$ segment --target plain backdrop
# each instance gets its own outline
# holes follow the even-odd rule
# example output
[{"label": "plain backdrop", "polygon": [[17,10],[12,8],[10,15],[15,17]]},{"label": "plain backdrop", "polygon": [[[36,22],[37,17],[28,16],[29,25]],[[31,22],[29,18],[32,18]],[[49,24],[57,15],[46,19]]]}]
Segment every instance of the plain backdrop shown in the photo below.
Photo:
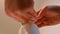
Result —
[{"label": "plain backdrop", "polygon": [[[0,0],[0,34],[18,34],[18,30],[20,26],[19,22],[9,17],[5,14],[4,5],[5,7],[4,3],[6,3],[4,1],[6,0]],[[35,2],[35,6],[34,7],[36,11],[40,9],[42,7],[46,5],[60,5],[60,0],[34,0]],[[40,28],[40,33],[43,34],[60,34],[60,23],[59,25],[49,26],[44,27]]]}]

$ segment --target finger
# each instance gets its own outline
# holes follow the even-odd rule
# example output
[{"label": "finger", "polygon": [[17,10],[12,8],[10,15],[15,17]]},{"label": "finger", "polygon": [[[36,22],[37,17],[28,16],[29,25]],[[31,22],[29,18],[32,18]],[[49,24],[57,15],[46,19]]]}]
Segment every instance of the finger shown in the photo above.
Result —
[{"label": "finger", "polygon": [[35,13],[37,13],[37,16],[41,10],[41,9]]},{"label": "finger", "polygon": [[31,16],[28,14],[23,12],[23,13],[19,11],[18,11],[15,13],[19,16],[24,16],[21,18],[24,18],[30,20],[31,20]]},{"label": "finger", "polygon": [[37,13],[34,11],[36,10],[30,12],[34,18],[35,16],[36,18]]},{"label": "finger", "polygon": [[47,8],[48,7],[43,7],[39,13],[37,17],[40,18],[44,17],[42,16],[45,15]]},{"label": "finger", "polygon": [[27,15],[19,11],[16,11],[15,14],[17,16],[28,18]]},{"label": "finger", "polygon": [[36,20],[37,19],[36,16],[37,15],[35,11],[33,11],[25,13],[30,17],[31,17],[32,20]]},{"label": "finger", "polygon": [[15,15],[19,17],[24,21],[28,22],[29,20],[29,18],[24,14],[19,11],[17,11],[16,10]]}]

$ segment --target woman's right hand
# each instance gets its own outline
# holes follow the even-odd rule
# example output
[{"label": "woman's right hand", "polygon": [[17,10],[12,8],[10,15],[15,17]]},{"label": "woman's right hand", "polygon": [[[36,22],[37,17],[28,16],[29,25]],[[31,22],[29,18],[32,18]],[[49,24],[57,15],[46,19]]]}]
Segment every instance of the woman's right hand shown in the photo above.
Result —
[{"label": "woman's right hand", "polygon": [[37,19],[35,16],[37,15],[32,15],[33,13],[36,14],[36,13],[32,11],[31,14],[29,11],[30,14],[26,14],[29,13],[25,11],[26,12],[19,11],[21,10],[13,11],[12,11],[8,9],[6,9],[6,14],[11,17],[12,17],[20,22],[23,22],[28,23],[29,21],[34,22],[35,19]]}]

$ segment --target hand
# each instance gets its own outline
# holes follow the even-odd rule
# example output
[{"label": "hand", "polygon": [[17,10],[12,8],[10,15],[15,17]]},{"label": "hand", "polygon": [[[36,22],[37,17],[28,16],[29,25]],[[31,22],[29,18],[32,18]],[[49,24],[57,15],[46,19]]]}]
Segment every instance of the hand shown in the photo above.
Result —
[{"label": "hand", "polygon": [[[35,24],[37,24],[38,27],[42,27],[42,26],[52,26],[52,25],[60,24],[60,18],[59,18],[60,16],[58,16],[59,14],[57,14],[52,11],[48,10],[49,9],[48,6],[45,7],[38,12],[37,12],[38,13],[38,16],[37,16],[39,18],[35,23]],[[53,14],[54,14],[54,15]],[[52,15],[53,15],[53,16]],[[58,18],[57,17],[58,17]]]},{"label": "hand", "polygon": [[38,15],[37,16],[38,20],[34,23],[39,27],[43,27],[41,26],[46,25],[48,24],[43,20],[47,19],[43,16],[46,14],[47,8],[45,5],[44,7],[37,12]]},{"label": "hand", "polygon": [[22,11],[18,10],[16,11],[12,11],[8,9],[6,9],[6,14],[11,17],[13,17],[13,18],[18,20],[19,22],[23,21],[27,23],[27,22],[31,21],[32,22],[36,19],[38,19],[34,16],[36,16],[36,13],[33,11],[29,12],[31,11]]}]

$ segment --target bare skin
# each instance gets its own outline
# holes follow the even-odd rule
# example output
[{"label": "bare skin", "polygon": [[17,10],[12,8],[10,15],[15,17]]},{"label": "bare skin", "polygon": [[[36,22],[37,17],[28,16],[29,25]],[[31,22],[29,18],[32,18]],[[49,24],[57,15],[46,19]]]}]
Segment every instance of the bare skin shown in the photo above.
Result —
[{"label": "bare skin", "polygon": [[[18,8],[17,3],[18,0],[12,0],[14,1],[10,0],[5,0],[5,10],[7,15],[17,20],[17,21],[27,23],[28,22],[32,22],[37,21],[34,19],[37,19],[36,16],[37,15],[33,7],[34,4],[35,3],[31,3],[33,4],[31,7],[26,8],[22,10]],[[9,4],[9,2],[12,2],[14,4]],[[26,1],[27,1],[28,0],[26,0]],[[10,5],[12,6],[9,6]]]},{"label": "bare skin", "polygon": [[48,11],[47,5],[46,7],[42,9],[39,11],[38,10],[38,14],[41,10],[43,12],[39,15],[38,16],[39,19],[36,21],[37,26],[39,27],[50,26],[60,24],[60,14],[56,12],[49,10]]},{"label": "bare skin", "polygon": [[[7,15],[14,18],[15,19],[17,19],[20,23],[21,21],[28,22],[30,19],[32,21],[36,19],[37,19],[36,16],[37,15],[36,12],[35,13],[33,9],[28,9],[21,11],[22,10],[18,10],[13,12],[9,10],[6,10]],[[31,12],[30,13],[30,11],[31,11]]]},{"label": "bare skin", "polygon": [[[31,22],[34,22],[38,27],[43,27],[43,26],[51,26],[51,25],[59,24],[59,23],[55,23],[55,21],[51,19],[56,17],[53,17],[53,15],[49,15],[52,14],[53,12],[50,12],[45,5],[45,7],[43,7],[43,9],[39,10],[38,12],[35,12],[34,9],[31,7],[31,8],[28,8],[24,10],[20,10],[19,9],[15,11],[12,11],[10,10],[6,7],[6,13],[7,15],[17,20],[17,21],[22,22],[22,21],[26,23],[31,23]],[[46,19],[50,19],[48,21],[45,21]],[[51,16],[52,18],[48,17]],[[59,22],[59,20],[57,22]],[[53,23],[51,23],[52,21]],[[47,18],[44,18],[47,17]],[[32,11],[30,12],[30,11]],[[48,13],[47,13],[48,12]],[[56,14],[56,13],[55,13]],[[60,18],[59,18],[60,19]],[[54,22],[53,22],[54,21]],[[48,23],[49,22],[49,23]]]}]

